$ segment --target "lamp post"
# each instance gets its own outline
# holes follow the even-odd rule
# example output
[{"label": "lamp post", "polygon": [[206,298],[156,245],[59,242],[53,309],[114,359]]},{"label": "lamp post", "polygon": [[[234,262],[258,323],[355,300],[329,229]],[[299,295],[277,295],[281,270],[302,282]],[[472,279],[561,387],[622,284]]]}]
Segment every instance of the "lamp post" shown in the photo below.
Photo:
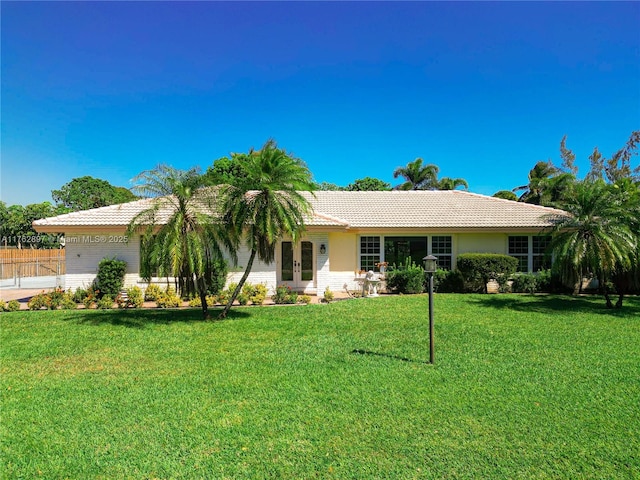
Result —
[{"label": "lamp post", "polygon": [[429,292],[428,290],[429,298],[429,344],[430,350],[429,359],[431,364],[434,364],[434,331],[433,308],[433,275],[437,268],[437,258],[431,254],[423,258],[423,260],[425,267],[425,271],[429,278]]}]

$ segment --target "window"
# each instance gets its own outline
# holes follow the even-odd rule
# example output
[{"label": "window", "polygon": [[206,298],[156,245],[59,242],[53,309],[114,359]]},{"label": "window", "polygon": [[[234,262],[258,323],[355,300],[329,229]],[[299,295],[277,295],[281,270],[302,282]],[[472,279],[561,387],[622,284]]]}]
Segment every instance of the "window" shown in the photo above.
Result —
[{"label": "window", "polygon": [[545,270],[551,268],[551,258],[548,250],[551,240],[551,236],[532,236],[532,266],[533,272],[537,272],[541,270]]},{"label": "window", "polygon": [[432,236],[432,243],[431,254],[437,257],[438,261],[437,265],[439,269],[448,270],[452,269],[452,236]]},{"label": "window", "polygon": [[518,272],[528,272],[529,244],[529,236],[509,236],[508,254],[518,259],[519,263],[517,269]]},{"label": "window", "polygon": [[360,239],[360,270],[370,271],[371,270],[376,271],[377,269],[376,264],[380,262],[380,237],[374,236],[362,236]]},{"label": "window", "polygon": [[423,259],[427,254],[427,241],[426,237],[384,237],[384,261],[390,265],[399,267],[404,265],[407,259],[409,259],[419,266],[423,264]]}]

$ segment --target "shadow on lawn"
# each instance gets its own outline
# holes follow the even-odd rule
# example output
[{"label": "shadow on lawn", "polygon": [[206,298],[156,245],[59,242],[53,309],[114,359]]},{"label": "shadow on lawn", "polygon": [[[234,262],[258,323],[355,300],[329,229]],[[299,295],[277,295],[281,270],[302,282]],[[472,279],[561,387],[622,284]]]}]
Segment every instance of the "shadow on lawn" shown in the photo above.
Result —
[{"label": "shadow on lawn", "polygon": [[[188,309],[123,309],[101,310],[76,310],[72,318],[76,322],[82,324],[96,325],[107,324],[132,328],[138,328],[142,329],[154,324],[167,324],[179,322],[186,323],[191,323],[220,322],[217,317],[222,309],[209,309],[210,319],[205,321],[202,317],[202,310],[194,308]],[[231,320],[245,318],[249,315],[248,313],[231,309],[226,320]]]},{"label": "shadow on lawn", "polygon": [[543,295],[524,295],[487,295],[469,300],[484,307],[489,307],[502,310],[509,310],[529,312],[554,313],[570,311],[575,312],[582,312],[592,314],[603,314],[618,317],[640,318],[640,297],[634,296],[625,297],[622,309],[606,309],[604,297],[599,295],[577,296]]},{"label": "shadow on lawn", "polygon": [[430,364],[430,362],[421,360],[416,360],[405,357],[389,354],[377,352],[370,351],[361,349],[354,349],[349,353],[354,354],[372,356],[376,356],[388,358],[398,360],[405,362],[424,364]]}]

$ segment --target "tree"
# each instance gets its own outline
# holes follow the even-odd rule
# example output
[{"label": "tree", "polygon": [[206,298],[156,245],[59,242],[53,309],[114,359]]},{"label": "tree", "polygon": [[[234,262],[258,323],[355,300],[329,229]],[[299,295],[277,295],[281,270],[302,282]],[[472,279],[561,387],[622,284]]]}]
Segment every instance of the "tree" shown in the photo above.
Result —
[{"label": "tree", "polygon": [[204,179],[195,168],[185,171],[164,165],[160,165],[154,169],[142,172],[134,180],[137,184],[133,189],[141,195],[154,198],[149,207],[134,217],[128,227],[128,236],[141,232],[141,253],[143,266],[142,273],[148,281],[155,270],[159,276],[172,276],[177,278],[181,295],[199,294],[204,318],[208,318],[207,295],[207,278],[217,263],[223,259],[222,248],[226,248],[234,258],[237,244],[228,233],[226,227],[218,219],[220,195],[219,189],[203,186]]},{"label": "tree", "polygon": [[436,190],[454,190],[461,186],[466,190],[467,190],[469,186],[466,180],[462,178],[443,177],[443,178],[437,181],[436,186]]},{"label": "tree", "polygon": [[304,230],[304,217],[310,210],[310,204],[300,191],[313,191],[313,184],[310,172],[304,163],[277,147],[275,140],[268,140],[259,151],[251,149],[247,154],[232,154],[233,160],[241,163],[245,176],[226,188],[224,206],[224,223],[228,225],[237,237],[242,236],[251,252],[243,275],[219,318],[225,318],[235,299],[241,290],[251,270],[256,257],[268,264],[274,261],[277,241],[285,235],[290,235],[295,241]]},{"label": "tree", "polygon": [[498,198],[500,198],[513,201],[517,201],[518,198],[516,194],[511,191],[507,190],[501,190],[493,194],[493,197]]},{"label": "tree", "polygon": [[[569,191],[563,204],[563,209],[569,214],[556,220],[551,232],[552,238],[551,247],[554,258],[554,267],[559,273],[562,280],[566,282],[573,282],[576,286],[574,291],[578,291],[583,277],[588,274],[593,274],[598,279],[600,287],[605,295],[607,307],[612,307],[606,286],[607,281],[611,280],[614,274],[629,271],[637,262],[638,237],[633,232],[630,225],[628,207],[615,192],[615,187],[608,185],[601,179],[593,180],[587,179],[575,184]],[[622,296],[618,304],[622,305]]]},{"label": "tree", "polygon": [[379,179],[370,177],[364,177],[364,178],[355,180],[355,181],[347,186],[344,190],[351,191],[386,191],[391,190],[390,184]]},{"label": "tree", "polygon": [[422,158],[418,158],[412,162],[410,162],[404,167],[397,167],[393,173],[394,178],[403,177],[406,181],[402,184],[394,188],[400,190],[422,190],[434,188],[437,184],[437,176],[440,168],[433,164],[423,165],[423,161]]},{"label": "tree", "polygon": [[347,189],[346,187],[339,186],[335,184],[328,182],[322,182],[318,183],[314,183],[314,191],[343,191]]},{"label": "tree", "polygon": [[529,180],[528,184],[516,187],[512,190],[515,192],[524,190],[524,193],[520,196],[519,201],[538,205],[545,205],[547,200],[545,196],[548,192],[551,178],[559,172],[550,160],[546,162],[542,161],[537,162],[535,166],[530,171],[528,176]]},{"label": "tree", "polygon": [[52,198],[58,204],[63,205],[75,211],[88,209],[129,202],[137,198],[131,191],[123,187],[116,187],[104,180],[94,178],[90,176],[75,178],[70,182],[62,186],[60,190],[52,190]]},{"label": "tree", "polygon": [[12,205],[7,208],[5,202],[0,202],[0,235],[3,240],[2,244],[14,245],[20,248],[26,247],[37,248],[55,248],[59,246],[56,235],[41,235],[37,233],[33,227],[32,223],[36,220],[69,212],[66,208],[61,206],[55,207],[49,202],[45,202],[23,206],[19,205]]}]

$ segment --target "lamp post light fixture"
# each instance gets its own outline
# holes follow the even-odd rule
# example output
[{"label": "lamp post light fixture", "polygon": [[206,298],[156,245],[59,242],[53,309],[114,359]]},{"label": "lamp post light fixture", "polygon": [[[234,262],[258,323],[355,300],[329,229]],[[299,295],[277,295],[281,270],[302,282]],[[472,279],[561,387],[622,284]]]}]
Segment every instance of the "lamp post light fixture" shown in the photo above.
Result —
[{"label": "lamp post light fixture", "polygon": [[434,331],[433,308],[433,275],[437,269],[437,257],[428,254],[423,260],[425,267],[425,272],[429,278],[429,288],[428,292],[429,298],[429,345],[430,349],[429,360],[431,364],[434,364]]}]

